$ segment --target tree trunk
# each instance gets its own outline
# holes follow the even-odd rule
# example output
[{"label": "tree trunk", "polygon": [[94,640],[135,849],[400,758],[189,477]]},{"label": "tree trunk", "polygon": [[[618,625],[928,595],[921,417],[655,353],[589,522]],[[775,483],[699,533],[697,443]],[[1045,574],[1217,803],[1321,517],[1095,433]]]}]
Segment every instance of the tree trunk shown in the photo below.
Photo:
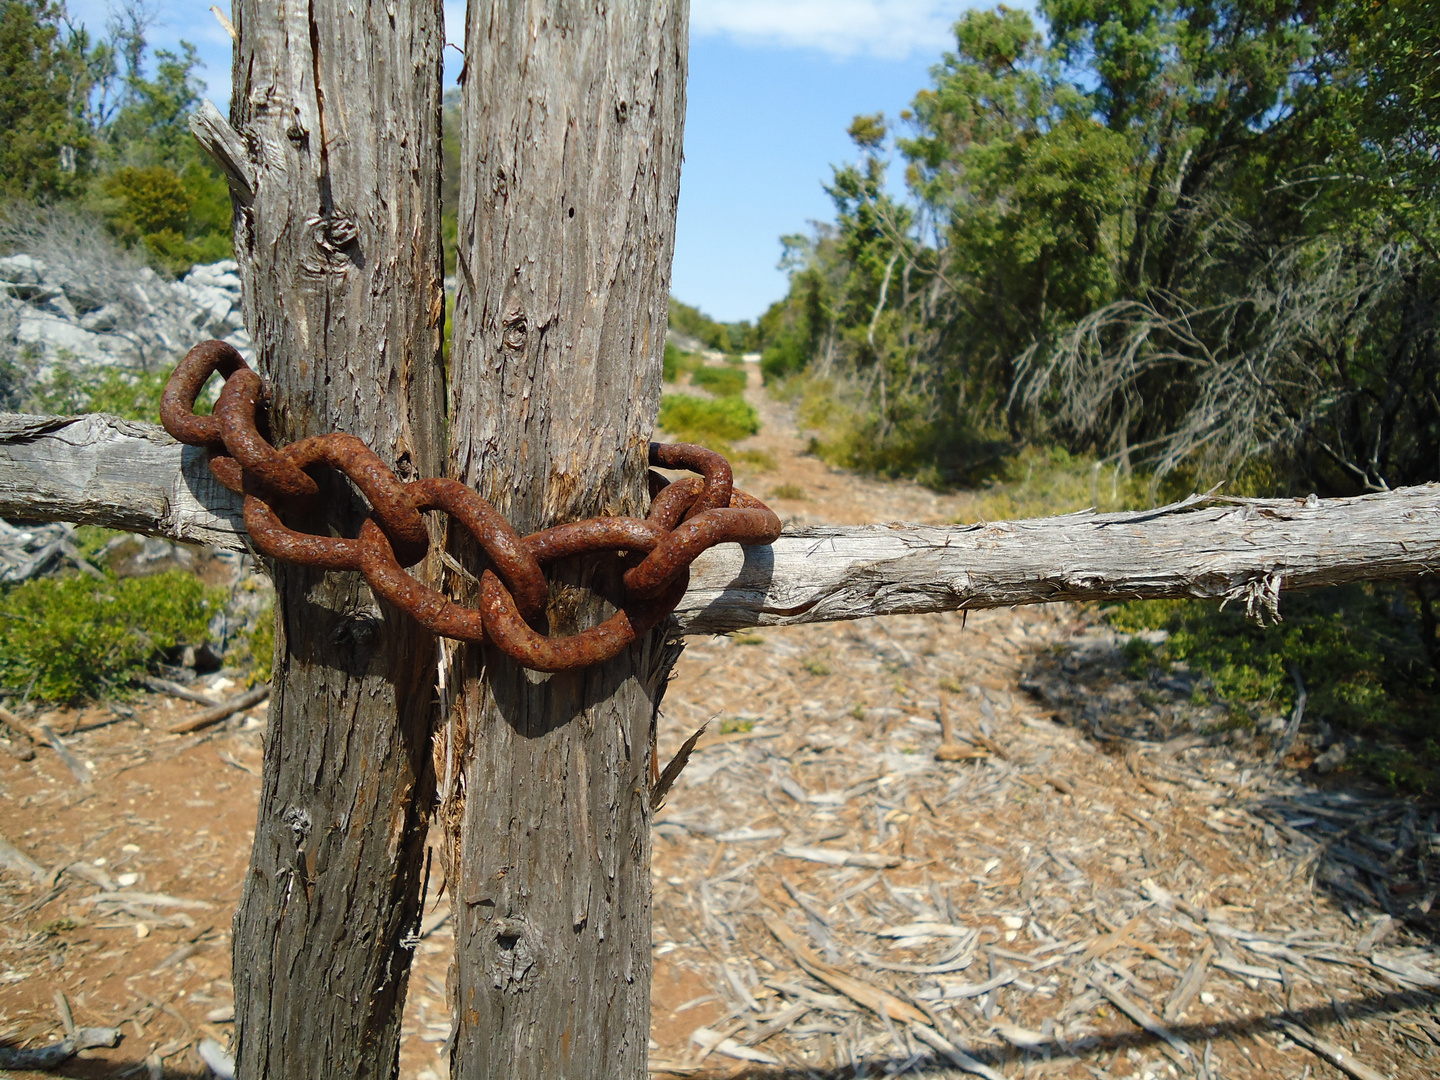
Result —
[{"label": "tree trunk", "polygon": [[[235,241],[244,283],[246,321],[274,397],[269,418],[276,444],[338,429],[363,439],[402,476],[437,474],[444,462],[441,334],[444,306],[439,214],[442,11],[439,1],[238,0],[232,124],[249,147],[253,202],[235,180]],[[401,1009],[417,923],[426,808],[434,785],[429,760],[435,645],[413,622],[378,604],[360,575],[275,565],[277,639],[275,673],[256,838],[235,924],[234,975],[240,1077],[391,1077],[397,1065]],[[366,508],[348,485],[332,476],[321,478],[320,508],[291,526],[354,536]]]},{"label": "tree trunk", "polygon": [[[643,513],[647,448],[658,404],[684,115],[686,0],[603,0],[584,6],[525,0],[473,0],[467,23],[452,424],[451,472],[489,498],[522,533],[597,513]],[[441,808],[449,833],[458,962],[452,988],[459,1029],[452,1072],[467,1079],[642,1078],[649,1035],[650,903],[649,767],[657,697],[676,652],[658,631],[606,664],[544,678],[522,671],[495,650],[468,649],[459,667],[464,682],[446,733],[464,778]],[[552,570],[551,633],[593,625],[614,609],[620,567],[615,557],[589,557]]]}]

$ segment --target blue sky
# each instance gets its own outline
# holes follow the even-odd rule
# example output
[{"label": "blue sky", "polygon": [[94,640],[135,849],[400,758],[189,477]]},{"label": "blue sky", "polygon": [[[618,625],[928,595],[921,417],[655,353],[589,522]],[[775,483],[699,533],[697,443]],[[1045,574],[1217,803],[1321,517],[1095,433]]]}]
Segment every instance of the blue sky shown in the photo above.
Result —
[{"label": "blue sky", "polygon": [[[831,217],[831,204],[823,189],[834,165],[856,156],[844,130],[856,113],[882,111],[893,119],[928,81],[928,69],[953,42],[949,27],[968,4],[961,0],[692,0],[688,110],[673,280],[673,294],[723,320],[755,318],[784,293],[786,282],[778,267],[781,235],[807,230],[809,221]],[[153,46],[174,49],[182,38],[197,46],[211,98],[224,110],[229,99],[231,42],[204,1],[150,0],[156,19],[149,36]],[[107,0],[68,0],[71,17],[103,35],[109,11]],[[460,40],[464,3],[447,0],[447,38]],[[453,85],[459,54],[447,49],[447,85]]]}]

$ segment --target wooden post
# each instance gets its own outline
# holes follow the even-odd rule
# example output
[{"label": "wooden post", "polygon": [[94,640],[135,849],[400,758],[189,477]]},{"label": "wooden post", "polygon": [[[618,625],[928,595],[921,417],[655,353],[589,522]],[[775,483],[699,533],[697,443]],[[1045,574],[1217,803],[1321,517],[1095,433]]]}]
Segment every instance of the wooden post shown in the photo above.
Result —
[{"label": "wooden post", "polygon": [[[443,373],[439,344],[444,310],[439,209],[442,12],[439,0],[237,0],[232,124],[240,139],[216,136],[247,150],[246,175],[233,179],[236,253],[243,271],[246,321],[274,396],[270,419],[277,444],[336,429],[361,437],[402,475],[438,475],[443,464]],[[435,671],[435,641],[375,600],[361,576],[276,565],[277,651],[257,832],[235,926],[234,965],[238,1069],[244,1080],[389,1077],[396,1069],[402,1003],[416,924],[426,812],[432,787],[428,747]],[[321,491],[325,510],[296,526],[354,536],[365,507],[334,478]]]},{"label": "wooden post", "polygon": [[[472,0],[467,24],[451,444],[452,473],[493,501],[522,532],[604,512],[643,514],[647,446],[658,404],[681,153],[688,14],[686,0],[601,0],[580,7],[529,0]],[[656,700],[675,652],[658,632],[605,665],[543,678],[522,671],[494,650],[469,649],[449,736],[463,775],[441,812],[450,835],[458,962],[452,987],[459,1028],[452,1074],[468,1079],[642,1078],[648,1042],[650,971],[650,811],[648,774]],[[587,558],[566,569],[551,594],[550,631],[569,632],[602,619],[619,590],[615,558]]]}]

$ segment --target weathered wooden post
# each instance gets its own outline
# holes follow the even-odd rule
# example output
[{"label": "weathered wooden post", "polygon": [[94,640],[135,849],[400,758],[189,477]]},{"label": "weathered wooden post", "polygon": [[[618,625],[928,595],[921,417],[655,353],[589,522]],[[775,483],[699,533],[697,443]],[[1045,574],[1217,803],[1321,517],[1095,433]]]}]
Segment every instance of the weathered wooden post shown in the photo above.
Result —
[{"label": "weathered wooden post", "polygon": [[[467,17],[460,277],[448,471],[489,497],[522,531],[600,512],[642,512],[647,445],[658,403],[684,106],[686,4],[624,1],[585,8],[495,0]],[[212,123],[211,149],[230,165],[248,320],[273,396],[271,421],[278,443],[337,429],[361,437],[404,477],[445,474],[438,216],[440,8],[432,3],[271,5],[245,0],[238,5],[233,132]],[[456,1076],[642,1076],[649,1022],[649,768],[655,700],[673,653],[655,633],[613,662],[541,679],[480,648],[463,653],[464,683],[444,748],[461,769],[447,813],[458,929]],[[358,576],[276,565],[279,657],[256,844],[235,929],[239,1075],[249,1078],[393,1074],[431,773],[428,764],[435,642],[375,599]],[[549,611],[552,631],[571,632],[600,619],[619,582],[615,559],[589,558],[563,572]],[[333,482],[326,519],[308,524],[354,536],[363,507]]]},{"label": "weathered wooden post", "polygon": [[[684,115],[688,5],[685,0],[601,0],[580,6],[531,0],[472,0],[466,29],[458,290],[451,390],[451,473],[491,500],[521,532],[599,513],[643,513],[647,446],[658,406]],[[453,992],[460,1025],[453,1074],[468,1079],[642,1078],[649,1034],[650,942],[649,760],[656,699],[674,655],[656,632],[608,663],[544,678],[524,672],[495,650],[468,649],[451,732],[464,777],[461,801],[442,810],[451,834],[458,957]],[[552,591],[551,631],[569,632],[599,622],[618,593],[617,559],[582,559]]]},{"label": "weathered wooden post", "polygon": [[[361,437],[401,474],[439,475],[444,465],[444,384],[439,341],[444,307],[439,213],[442,10],[438,0],[307,0],[237,0],[231,121],[239,139],[220,127],[212,149],[231,162],[236,251],[244,283],[246,320],[274,397],[271,419],[277,444],[337,429]],[[234,966],[239,1074],[247,1079],[393,1076],[418,895],[430,775],[428,764],[435,667],[434,639],[376,602],[360,574],[326,572],[276,563],[277,659],[255,846],[236,921]],[[354,535],[364,507],[333,481],[323,502],[330,514],[307,525]]]}]

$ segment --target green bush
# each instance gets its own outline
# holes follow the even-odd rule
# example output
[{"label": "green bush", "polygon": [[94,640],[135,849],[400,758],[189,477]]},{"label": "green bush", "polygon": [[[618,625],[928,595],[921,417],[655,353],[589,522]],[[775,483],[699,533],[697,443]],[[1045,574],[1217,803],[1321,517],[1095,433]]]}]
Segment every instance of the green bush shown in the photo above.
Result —
[{"label": "green bush", "polygon": [[691,384],[705,389],[719,397],[735,397],[741,395],[746,387],[748,380],[744,369],[731,366],[725,367],[701,367],[693,371],[691,377]]},{"label": "green bush", "polygon": [[735,452],[731,457],[732,466],[747,466],[757,471],[766,472],[773,472],[779,467],[773,454],[767,451],[751,449]]},{"label": "green bush", "polygon": [[233,655],[227,656],[227,662],[233,662],[247,671],[246,680],[248,686],[271,681],[273,670],[273,660],[275,644],[275,623],[273,603],[267,603],[258,614],[253,625],[243,636]]},{"label": "green bush", "polygon": [[43,701],[67,703],[96,698],[114,690],[145,670],[152,658],[179,645],[203,643],[209,619],[223,604],[223,591],[207,588],[193,573],[168,571],[148,577],[98,580],[82,576],[33,580],[13,587],[0,597],[0,684]]},{"label": "green bush", "polygon": [[675,382],[681,374],[691,372],[702,366],[704,362],[701,356],[680,349],[668,341],[665,346],[663,364],[663,379],[667,382]]},{"label": "green bush", "polygon": [[183,173],[162,165],[120,168],[103,181],[101,205],[107,225],[115,235],[129,246],[142,245],[154,266],[178,277],[196,264],[232,257],[232,248],[228,231],[229,200],[222,181],[219,183],[220,192],[227,195],[222,204],[217,195],[215,178],[199,166],[188,167]]},{"label": "green bush", "polygon": [[806,341],[795,335],[788,335],[764,349],[760,363],[763,378],[768,383],[782,381],[803,371],[809,360]]},{"label": "green bush", "polygon": [[701,443],[715,449],[725,448],[729,442],[755,434],[759,429],[758,415],[753,407],[738,397],[728,397],[711,400],[683,394],[671,394],[662,396],[659,413],[659,423],[662,428],[685,441]]},{"label": "green bush", "polygon": [[[112,368],[101,370],[57,366],[49,381],[36,392],[35,406],[45,412],[58,414],[107,413],[127,419],[159,423],[159,402],[171,370],[135,373]],[[208,414],[213,404],[202,395],[194,407],[197,414]]]},{"label": "green bush", "polygon": [[[1132,676],[1182,661],[1213,682],[1213,692],[1236,716],[1289,715],[1298,690],[1292,672],[1298,669],[1307,689],[1307,723],[1325,722],[1340,730],[1392,743],[1389,748],[1374,747],[1356,759],[1378,765],[1366,771],[1384,782],[1417,790],[1430,790],[1440,763],[1440,701],[1436,700],[1437,677],[1427,658],[1416,599],[1404,588],[1382,585],[1352,585],[1285,595],[1282,606],[1283,621],[1260,627],[1232,605],[1222,612],[1214,601],[1131,601],[1107,609],[1107,619],[1118,631],[1167,630],[1169,637],[1156,647],[1134,645],[1125,651]],[[1406,744],[1409,767],[1394,769],[1395,741]]]},{"label": "green bush", "polygon": [[704,346],[724,352],[742,352],[755,347],[757,342],[756,328],[748,321],[720,323],[706,315],[697,308],[680,302],[672,296],[669,301],[669,326],[679,332],[699,340]]}]

